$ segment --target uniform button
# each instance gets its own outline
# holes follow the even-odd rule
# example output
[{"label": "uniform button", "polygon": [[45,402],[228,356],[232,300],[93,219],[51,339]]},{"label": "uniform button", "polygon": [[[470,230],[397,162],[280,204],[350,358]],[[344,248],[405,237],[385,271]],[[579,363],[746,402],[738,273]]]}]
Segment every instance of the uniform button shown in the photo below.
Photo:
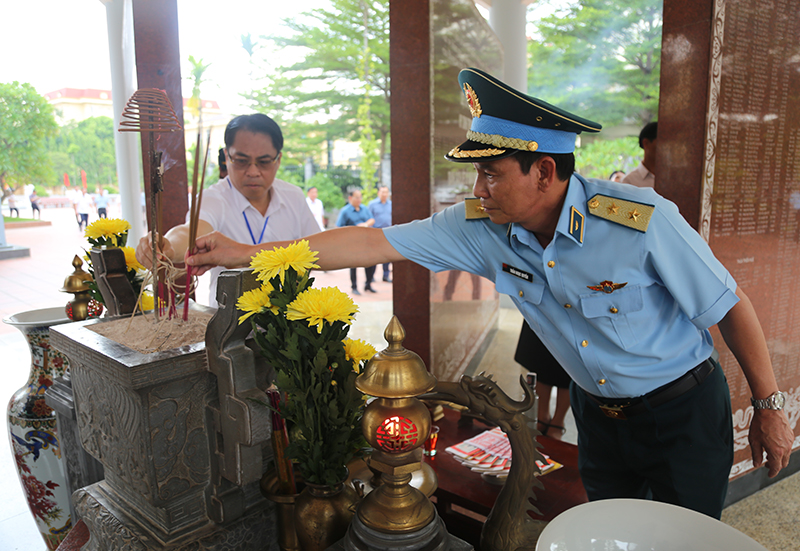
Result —
[{"label": "uniform button", "polygon": [[610,311],[613,315],[614,314],[618,313],[618,309],[616,307],[612,307],[611,309],[610,307]]},{"label": "uniform button", "polygon": [[606,383],[606,379],[600,379],[598,382],[599,385],[604,385]]},{"label": "uniform button", "polygon": [[588,342],[587,340],[583,340],[581,343],[582,348],[583,347],[587,347],[588,346]]},{"label": "uniform button", "polygon": [[555,262],[551,260],[547,264],[548,267],[553,268],[555,266]]},{"label": "uniform button", "polygon": [[572,305],[568,303],[563,306],[568,309],[572,307]]},{"label": "uniform button", "polygon": [[523,297],[524,296],[524,292],[521,290],[518,292],[519,296],[519,297]]}]

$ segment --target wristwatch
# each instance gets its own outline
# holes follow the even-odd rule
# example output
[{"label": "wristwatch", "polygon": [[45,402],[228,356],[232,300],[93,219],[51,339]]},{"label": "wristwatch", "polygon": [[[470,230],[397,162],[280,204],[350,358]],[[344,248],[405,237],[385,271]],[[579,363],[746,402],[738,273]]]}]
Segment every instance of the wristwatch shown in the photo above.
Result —
[{"label": "wristwatch", "polygon": [[781,410],[784,408],[786,397],[786,393],[778,391],[764,399],[755,399],[751,397],[751,403],[754,409],[758,410],[762,409]]}]

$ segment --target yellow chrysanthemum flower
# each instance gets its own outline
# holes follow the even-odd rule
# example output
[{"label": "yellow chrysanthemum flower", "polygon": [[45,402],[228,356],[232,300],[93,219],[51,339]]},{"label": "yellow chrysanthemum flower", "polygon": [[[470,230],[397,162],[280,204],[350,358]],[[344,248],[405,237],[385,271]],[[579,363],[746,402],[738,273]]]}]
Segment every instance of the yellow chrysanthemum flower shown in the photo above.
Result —
[{"label": "yellow chrysanthemum flower", "polygon": [[272,305],[269,296],[273,289],[272,285],[265,283],[262,287],[243,293],[237,302],[237,309],[246,313],[239,317],[239,324],[243,323],[246,319],[255,314],[260,313],[268,308],[274,314],[278,313],[278,307]]},{"label": "yellow chrysanthemum flower", "polygon": [[126,266],[129,270],[145,270],[144,266],[140,264],[136,258],[135,251],[134,247],[126,247],[120,247],[123,251],[125,256]]},{"label": "yellow chrysanthemum flower", "polygon": [[359,374],[359,367],[362,361],[370,360],[377,352],[375,348],[370,344],[360,339],[346,339],[343,341],[346,359],[354,362],[354,370]]},{"label": "yellow chrysanthemum flower", "polygon": [[[140,301],[140,306],[143,311],[149,311],[154,309],[154,295],[150,292],[143,292]],[[163,305],[164,303],[163,298],[158,301]]]},{"label": "yellow chrysanthemum flower", "polygon": [[309,326],[316,326],[318,333],[322,332],[324,322],[333,323],[337,321],[341,321],[349,325],[353,320],[358,308],[349,296],[335,287],[326,287],[321,289],[310,288],[299,295],[287,308],[287,320],[308,320]]},{"label": "yellow chrysanthemum flower", "polygon": [[113,245],[117,246],[119,236],[130,230],[131,226],[126,220],[120,219],[112,219],[100,218],[86,227],[85,232],[85,237],[93,239],[106,238],[110,239]]},{"label": "yellow chrysanthemum flower", "polygon": [[271,250],[264,250],[252,257],[250,266],[256,272],[258,281],[270,281],[276,274],[280,274],[280,280],[283,285],[285,271],[289,268],[293,268],[298,275],[302,275],[312,268],[320,268],[314,261],[318,260],[317,252],[311,251],[307,240],[300,240],[282,248],[276,247]]}]

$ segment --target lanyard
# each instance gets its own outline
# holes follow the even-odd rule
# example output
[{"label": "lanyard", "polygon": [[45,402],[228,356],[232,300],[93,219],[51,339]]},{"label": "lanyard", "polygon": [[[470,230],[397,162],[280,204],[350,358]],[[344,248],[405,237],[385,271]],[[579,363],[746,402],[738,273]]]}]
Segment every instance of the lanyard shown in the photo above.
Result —
[{"label": "lanyard", "polygon": [[260,234],[258,241],[256,241],[255,237],[252,231],[251,227],[244,211],[241,211],[248,230],[250,234],[253,245],[261,244],[265,231],[269,218],[269,216],[266,217],[265,221]]}]

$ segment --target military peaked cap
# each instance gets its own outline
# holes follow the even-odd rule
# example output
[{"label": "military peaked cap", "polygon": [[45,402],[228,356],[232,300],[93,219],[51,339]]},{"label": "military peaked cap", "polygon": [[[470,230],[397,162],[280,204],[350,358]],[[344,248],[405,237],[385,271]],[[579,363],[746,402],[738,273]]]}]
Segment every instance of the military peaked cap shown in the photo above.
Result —
[{"label": "military peaked cap", "polygon": [[577,116],[538,99],[519,92],[479,69],[465,68],[459,74],[459,83],[468,103],[472,118],[471,127],[467,134],[467,141],[451,150],[446,156],[449,161],[462,162],[491,161],[511,155],[520,150],[555,154],[570,153],[574,151],[577,134],[584,132],[599,132],[602,127],[597,123]]}]

